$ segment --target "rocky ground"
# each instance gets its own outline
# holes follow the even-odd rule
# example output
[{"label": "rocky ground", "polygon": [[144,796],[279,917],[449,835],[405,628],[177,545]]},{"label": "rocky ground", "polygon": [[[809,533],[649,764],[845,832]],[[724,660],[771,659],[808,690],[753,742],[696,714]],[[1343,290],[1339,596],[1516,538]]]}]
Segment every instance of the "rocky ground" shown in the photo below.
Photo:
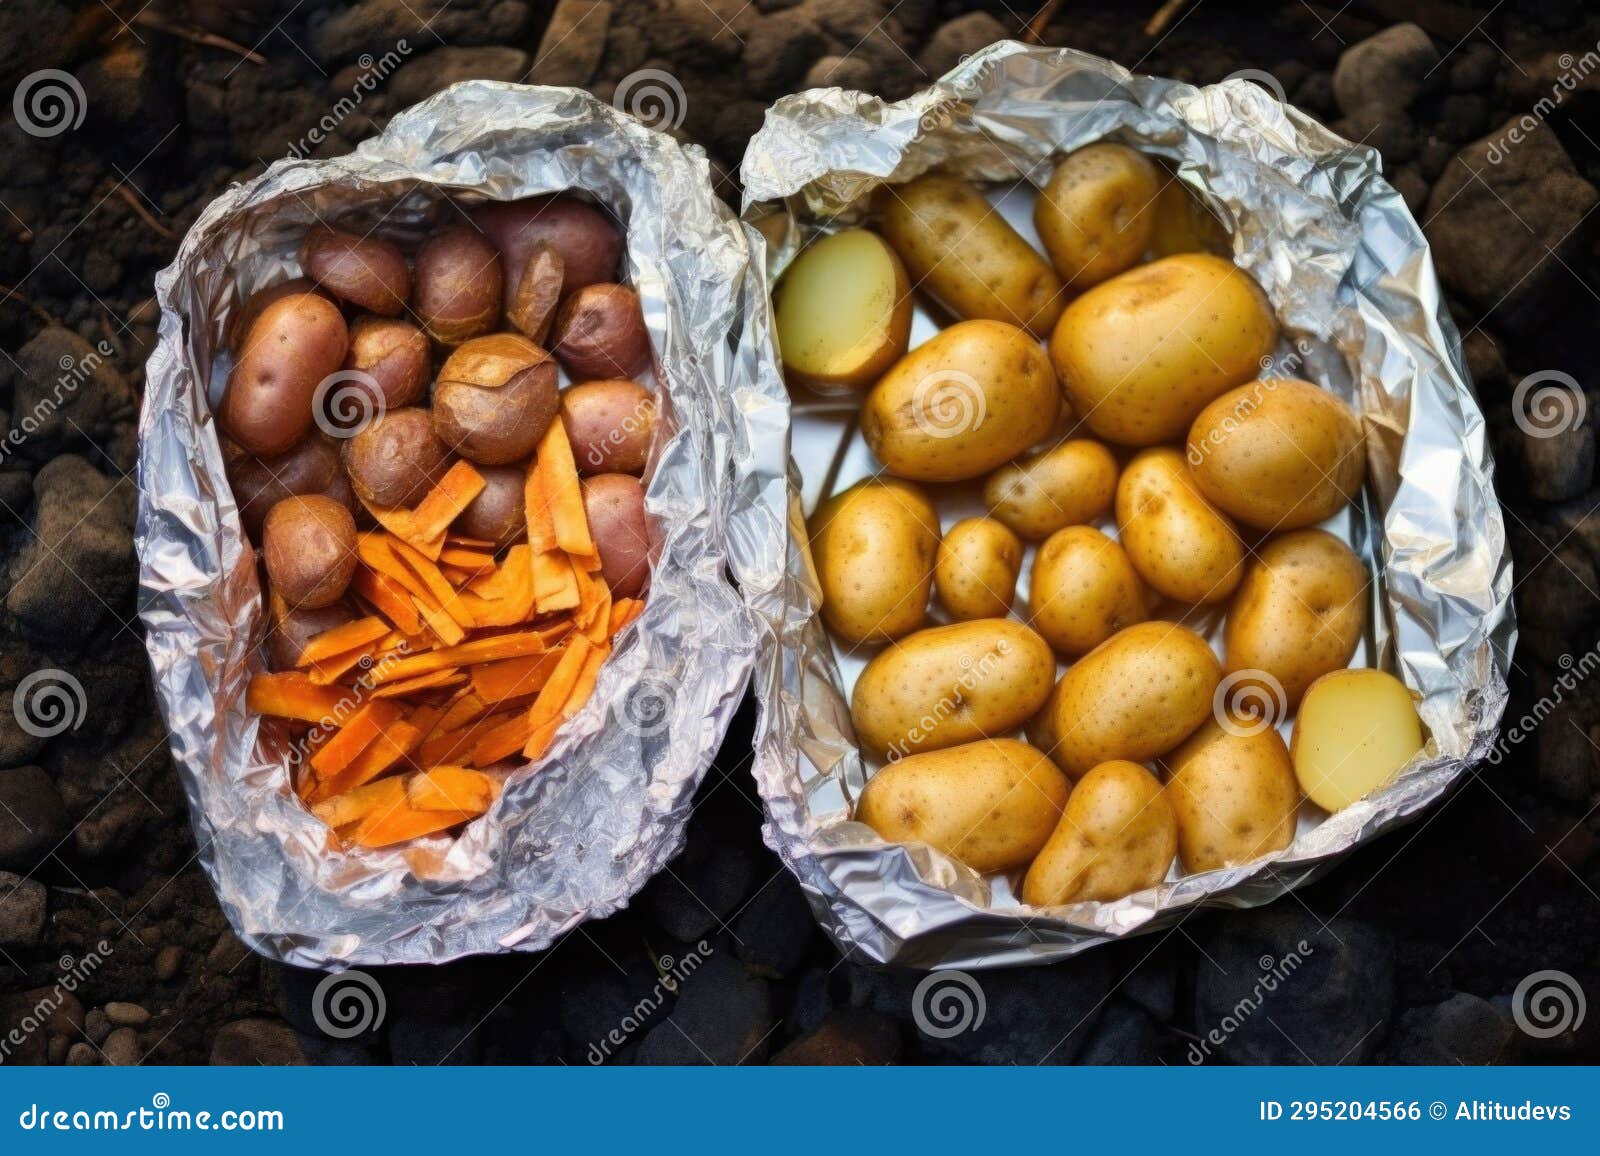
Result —
[{"label": "rocky ground", "polygon": [[204,203],[294,147],[403,40],[406,50],[313,152],[344,152],[405,105],[467,76],[587,85],[605,98],[641,68],[668,71],[687,94],[681,133],[708,148],[730,199],[742,147],[774,96],[821,82],[903,96],[989,41],[1019,34],[1038,6],[878,0],[370,0],[76,5],[10,0],[0,7],[0,79],[8,92],[42,68],[67,69],[84,90],[82,123],[45,136],[0,122],[0,350],[0,590],[0,692],[8,699],[38,670],[65,669],[85,688],[84,725],[43,739],[0,717],[0,1031],[0,1060],[61,1063],[506,1062],[1496,1062],[1600,1059],[1600,1013],[1549,1036],[1562,1008],[1516,991],[1535,972],[1566,972],[1569,1009],[1600,990],[1600,696],[1587,689],[1600,623],[1600,492],[1595,483],[1595,322],[1599,320],[1600,18],[1578,0],[1244,4],[1199,0],[1158,36],[1144,32],[1149,3],[1073,2],[1043,29],[1044,40],[1110,56],[1135,69],[1206,83],[1246,67],[1269,73],[1295,104],[1382,151],[1389,175],[1428,232],[1487,417],[1507,510],[1521,628],[1511,712],[1523,735],[1421,821],[1360,851],[1324,880],[1263,910],[1194,916],[1179,927],[1053,967],[981,974],[983,1022],[951,1036],[916,1014],[918,978],[844,961],[815,928],[798,889],[760,842],[745,710],[702,789],[684,854],[619,917],[582,927],[543,955],[374,972],[385,1011],[374,1030],[336,1039],[313,1016],[320,976],[262,962],[231,935],[202,875],[151,692],[136,615],[132,511],[136,413],[155,322],[150,283]]}]

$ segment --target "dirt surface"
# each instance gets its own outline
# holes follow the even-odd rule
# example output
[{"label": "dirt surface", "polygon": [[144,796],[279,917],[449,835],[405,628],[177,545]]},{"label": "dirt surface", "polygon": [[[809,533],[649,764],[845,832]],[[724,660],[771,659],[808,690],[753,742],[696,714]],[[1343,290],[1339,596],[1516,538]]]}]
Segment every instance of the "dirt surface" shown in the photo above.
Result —
[{"label": "dirt surface", "polygon": [[[762,844],[749,764],[748,704],[700,793],[685,853],[618,917],[581,927],[545,954],[372,972],[364,1032],[341,1032],[321,977],[261,961],[231,935],[203,875],[151,692],[136,610],[132,527],[137,410],[156,321],[150,287],[184,231],[214,194],[290,152],[343,153],[407,105],[468,76],[585,85],[607,100],[641,69],[666,71],[684,91],[682,135],[706,146],[729,200],[743,145],[777,95],[829,83],[902,97],[992,40],[1019,34],[1036,9],[912,0],[634,0],[628,3],[516,0],[86,4],[9,0],[0,7],[0,59],[11,112],[0,120],[0,430],[0,693],[9,703],[39,689],[39,672],[67,672],[85,691],[72,725],[51,736],[0,709],[0,1060],[13,1063],[938,1062],[1538,1062],[1600,1059],[1600,1014],[1580,1015],[1587,997],[1600,999],[1600,697],[1588,687],[1600,623],[1600,493],[1594,478],[1600,140],[1600,17],[1578,0],[1259,5],[1196,0],[1154,35],[1143,28],[1157,3],[1070,3],[1042,39],[1114,58],[1132,69],[1206,83],[1251,68],[1342,134],[1381,149],[1387,172],[1429,234],[1496,450],[1521,626],[1510,712],[1517,736],[1418,823],[1374,842],[1319,882],[1261,911],[1197,914],[1180,926],[1051,967],[980,975],[984,1023],[954,1035],[930,1034],[918,978],[845,961],[816,929],[797,887]],[[67,104],[30,103],[53,80]]]}]

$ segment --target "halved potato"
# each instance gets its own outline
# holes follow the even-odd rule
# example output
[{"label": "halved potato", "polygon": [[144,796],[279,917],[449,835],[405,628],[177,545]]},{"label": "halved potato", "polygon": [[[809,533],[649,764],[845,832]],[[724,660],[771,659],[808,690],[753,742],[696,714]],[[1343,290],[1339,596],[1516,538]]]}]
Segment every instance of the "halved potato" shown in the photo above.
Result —
[{"label": "halved potato", "polygon": [[776,325],[781,355],[789,382],[821,391],[838,392],[870,385],[907,351],[913,306],[907,273],[899,257],[878,235],[866,229],[852,229],[820,238],[804,250],[790,266],[776,289]]},{"label": "halved potato", "polygon": [[1302,790],[1311,800],[1328,811],[1340,811],[1390,780],[1424,745],[1422,726],[1410,691],[1397,678],[1381,670],[1362,668],[1332,672],[1314,681],[1301,702],[1291,738],[1291,759]]}]

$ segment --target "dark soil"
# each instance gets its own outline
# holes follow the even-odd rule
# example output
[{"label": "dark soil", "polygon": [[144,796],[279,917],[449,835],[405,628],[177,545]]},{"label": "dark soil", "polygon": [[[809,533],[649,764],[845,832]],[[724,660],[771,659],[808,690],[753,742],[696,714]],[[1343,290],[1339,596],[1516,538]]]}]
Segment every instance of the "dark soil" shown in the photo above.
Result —
[{"label": "dark soil", "polygon": [[[311,1015],[318,976],[260,961],[233,938],[197,865],[187,814],[154,705],[136,616],[132,527],[137,404],[156,322],[150,285],[210,198],[294,148],[376,58],[406,40],[405,63],[313,152],[345,152],[403,106],[470,75],[587,85],[606,99],[636,69],[669,70],[688,94],[682,134],[707,146],[729,199],[744,143],[775,96],[824,81],[902,97],[980,46],[1021,31],[1008,7],[919,0],[635,0],[607,5],[523,0],[65,4],[10,0],[0,8],[4,92],[43,68],[69,70],[86,94],[82,125],[45,138],[0,121],[0,427],[17,433],[0,445],[0,694],[46,668],[70,671],[86,690],[84,726],[41,740],[0,716],[0,1058],[12,1062],[1017,1062],[1544,1062],[1600,1059],[1600,1015],[1549,1038],[1519,1027],[1517,985],[1537,971],[1563,971],[1578,991],[1600,998],[1600,701],[1586,685],[1600,628],[1600,524],[1592,405],[1555,433],[1513,419],[1529,375],[1558,370],[1596,398],[1600,275],[1595,186],[1600,170],[1600,16],[1579,0],[1245,4],[1206,0],[1154,38],[1141,27],[1156,2],[1066,4],[1044,39],[1112,57],[1134,69],[1208,83],[1245,67],[1269,72],[1298,106],[1383,152],[1390,177],[1428,230],[1497,452],[1521,628],[1509,720],[1530,714],[1517,739],[1417,823],[1365,847],[1319,882],[1260,911],[1198,914],[1180,926],[1052,967],[981,974],[985,1024],[945,1039],[925,1033],[912,1017],[917,979],[844,961],[814,926],[796,886],[762,844],[749,764],[748,703],[701,791],[684,856],[617,918],[581,927],[545,954],[374,972],[387,1008],[380,1027],[349,1040],[329,1037]],[[1286,983],[1241,1016],[1264,970],[1288,966],[1312,980]]]}]

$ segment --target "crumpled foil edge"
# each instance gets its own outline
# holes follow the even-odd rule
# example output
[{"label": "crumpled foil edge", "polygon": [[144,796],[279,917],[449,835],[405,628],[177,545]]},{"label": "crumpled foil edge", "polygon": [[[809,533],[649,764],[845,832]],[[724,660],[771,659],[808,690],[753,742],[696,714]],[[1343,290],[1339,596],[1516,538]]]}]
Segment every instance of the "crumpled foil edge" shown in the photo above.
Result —
[{"label": "crumpled foil edge", "polygon": [[[767,495],[765,534],[788,558],[783,573],[739,574],[752,605],[768,624],[754,683],[760,702],[753,771],[766,809],[765,839],[799,879],[823,927],[846,954],[862,960],[925,968],[1002,966],[1055,961],[1107,941],[1171,926],[1199,906],[1248,907],[1270,902],[1317,876],[1353,848],[1421,814],[1488,753],[1507,699],[1506,676],[1515,639],[1511,567],[1486,434],[1422,232],[1386,180],[1375,151],[1345,141],[1242,78],[1203,88],[1139,75],[1085,53],[1002,42],[974,55],[926,90],[897,104],[841,89],[815,89],[777,102],[744,156],[745,219],[770,245],[768,275],[776,278],[814,222],[847,223],[859,217],[873,189],[937,167],[981,181],[1045,180],[1051,156],[1107,136],[1160,153],[1235,233],[1234,258],[1265,285],[1306,374],[1360,405],[1369,433],[1368,530],[1380,562],[1377,649],[1420,697],[1419,709],[1433,736],[1429,749],[1384,788],[1301,835],[1287,851],[1249,865],[1185,877],[1117,901],[1038,909],[991,906],[988,884],[970,869],[922,845],[888,844],[847,815],[864,779],[830,643],[816,615],[817,589],[806,565],[797,468],[786,493]],[[762,377],[775,405],[785,396],[780,378]]]},{"label": "crumpled foil edge", "polygon": [[[204,210],[155,284],[162,315],[141,413],[136,543],[140,562],[140,605],[157,693],[191,813],[199,858],[235,931],[255,951],[284,962],[314,967],[437,962],[469,954],[542,950],[582,921],[616,912],[680,849],[694,791],[715,755],[754,666],[756,629],[728,574],[729,527],[758,492],[751,456],[735,456],[748,427],[771,423],[758,397],[745,413],[732,399],[766,350],[741,328],[751,284],[764,284],[738,221],[713,194],[706,157],[579,90],[476,81],[456,85],[394,118],[382,134],[337,159],[279,161],[250,183],[230,188]],[[402,233],[420,228],[445,197],[507,200],[573,187],[612,208],[627,226],[627,265],[653,339],[670,433],[657,438],[646,503],[660,539],[647,610],[619,639],[593,696],[536,769],[516,772],[493,808],[456,839],[420,840],[402,850],[330,852],[327,831],[291,795],[283,741],[244,711],[245,682],[261,663],[249,641],[263,614],[253,552],[242,533],[206,397],[221,390],[220,344],[238,280],[249,290],[298,270],[293,251],[306,222],[334,215]],[[409,855],[432,855],[428,881],[411,873]]]}]

